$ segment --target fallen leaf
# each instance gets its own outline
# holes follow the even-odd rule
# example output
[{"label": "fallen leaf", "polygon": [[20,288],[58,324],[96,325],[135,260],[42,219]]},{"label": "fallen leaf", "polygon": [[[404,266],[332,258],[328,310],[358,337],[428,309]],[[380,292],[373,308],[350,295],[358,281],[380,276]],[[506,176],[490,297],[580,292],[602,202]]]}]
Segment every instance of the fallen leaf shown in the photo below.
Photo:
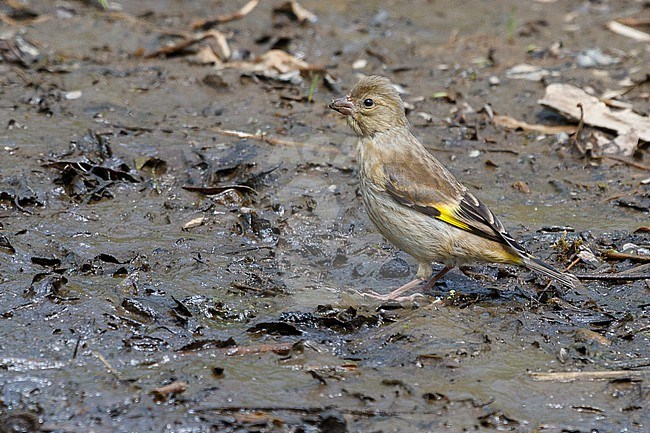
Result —
[{"label": "fallen leaf", "polygon": [[619,135],[629,133],[632,129],[636,130],[639,138],[644,141],[650,141],[650,117],[639,115],[630,110],[613,110],[596,97],[575,86],[568,84],[555,83],[547,86],[544,98],[537,103],[549,107],[572,119],[579,120],[581,116],[581,111],[577,104],[582,104],[584,112],[584,122],[590,125],[616,131]]},{"label": "fallen leaf", "polygon": [[525,194],[530,194],[531,190],[527,182],[523,181],[517,181],[513,183],[512,187],[517,190]]},{"label": "fallen leaf", "polygon": [[237,61],[223,64],[220,68],[236,68],[247,72],[266,73],[271,78],[280,74],[286,74],[291,72],[309,70],[314,69],[306,62],[297,58],[286,52],[281,50],[273,49],[262,55],[257,57],[251,61]]}]

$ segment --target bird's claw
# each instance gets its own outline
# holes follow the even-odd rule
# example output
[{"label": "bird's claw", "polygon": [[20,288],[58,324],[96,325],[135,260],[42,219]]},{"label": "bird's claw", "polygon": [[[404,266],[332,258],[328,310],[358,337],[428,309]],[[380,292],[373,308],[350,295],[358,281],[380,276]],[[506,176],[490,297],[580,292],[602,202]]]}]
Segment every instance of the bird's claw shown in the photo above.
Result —
[{"label": "bird's claw", "polygon": [[409,302],[412,302],[419,297],[424,297],[425,295],[418,293],[413,294],[409,296],[397,296],[390,293],[386,294],[380,294],[371,290],[366,292],[357,292],[362,296],[380,300],[383,301]]}]

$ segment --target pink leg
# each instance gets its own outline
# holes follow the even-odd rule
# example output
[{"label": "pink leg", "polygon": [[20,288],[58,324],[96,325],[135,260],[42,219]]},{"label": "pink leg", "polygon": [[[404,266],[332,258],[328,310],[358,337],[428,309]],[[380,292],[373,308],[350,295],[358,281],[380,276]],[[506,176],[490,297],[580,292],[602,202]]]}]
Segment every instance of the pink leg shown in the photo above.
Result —
[{"label": "pink leg", "polygon": [[394,290],[387,294],[383,295],[376,292],[375,291],[363,292],[362,295],[365,296],[384,301],[393,300],[400,302],[407,301],[413,301],[416,297],[423,296],[422,294],[418,293],[408,296],[403,297],[399,296],[399,295],[416,287],[426,280],[418,278]]},{"label": "pink leg", "polygon": [[[423,296],[420,292],[412,295],[403,297],[399,295],[416,287],[426,280],[418,278],[394,290],[387,294],[383,295],[373,291],[362,293],[366,296],[384,301],[393,300],[400,302],[405,301],[413,301],[416,297]],[[443,276],[453,268],[450,266],[445,266],[443,269],[429,279],[421,290],[425,290],[430,288]]]}]

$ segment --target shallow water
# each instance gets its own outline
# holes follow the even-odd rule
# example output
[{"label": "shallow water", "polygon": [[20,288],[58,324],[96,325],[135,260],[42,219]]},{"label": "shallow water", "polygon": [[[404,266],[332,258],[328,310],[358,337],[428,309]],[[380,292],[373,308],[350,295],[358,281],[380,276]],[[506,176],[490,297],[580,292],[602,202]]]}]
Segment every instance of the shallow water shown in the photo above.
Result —
[{"label": "shallow water", "polygon": [[[187,56],[147,59],[132,54],[159,46],[158,34],[143,25],[75,3],[73,18],[61,18],[54,3],[34,1],[26,5],[49,19],[22,27],[2,24],[2,33],[20,30],[44,53],[45,70],[0,62],[0,117],[6,127],[0,130],[0,233],[12,247],[0,244],[0,432],[24,421],[43,431],[205,431],[630,431],[648,430],[648,288],[644,280],[624,283],[586,282],[591,298],[571,292],[562,298],[537,293],[545,284],[524,270],[477,266],[478,280],[457,271],[413,305],[381,305],[358,294],[369,289],[385,292],[410,280],[416,268],[413,259],[389,246],[368,220],[357,193],[354,140],[343,120],[325,106],[336,94],[319,81],[312,104],[283,98],[292,91],[307,95],[311,78],[297,86],[247,78],[231,68],[221,72],[227,88],[215,90],[202,80],[215,69],[187,61]],[[458,117],[466,102],[476,111],[489,103],[496,112],[531,122],[559,118],[538,106],[544,85],[506,79],[504,70],[517,63],[536,62],[525,53],[532,44],[544,48],[560,38],[571,53],[595,46],[613,53],[631,53],[622,64],[597,71],[571,67],[572,56],[537,60],[562,71],[556,79],[599,89],[618,88],[618,80],[648,63],[648,51],[603,29],[602,23],[638,8],[637,2],[469,2],[462,8],[451,2],[300,2],[319,17],[317,24],[271,26],[273,2],[262,2],[248,17],[218,27],[231,32],[230,45],[263,54],[270,42],[254,43],[264,35],[289,37],[291,50],[314,64],[327,65],[344,92],[356,81],[356,72],[385,74],[406,87],[414,133],[535,253],[562,268],[573,258],[556,256],[554,245],[564,234],[537,232],[548,226],[569,226],[568,241],[583,239],[606,271],[630,269],[632,262],[605,262],[598,254],[602,248],[649,244],[647,233],[629,234],[649,221],[647,211],[616,205],[620,199],[647,200],[647,172],[606,159],[592,164],[551,136],[499,129],[474,111]],[[230,2],[142,2],[123,4],[125,12],[170,29],[187,29],[192,20],[231,10]],[[140,182],[106,181],[94,176],[65,185],[62,169],[43,165],[52,161],[81,161],[86,159],[104,168],[125,164]],[[534,381],[530,372],[623,370],[642,375],[620,380]],[[281,146],[217,134],[214,127],[251,132],[259,130],[301,145]],[[182,187],[252,184],[257,194],[205,196]],[[187,382],[187,390],[159,403],[153,400],[152,389],[177,381]],[[165,162],[165,168],[136,170],[136,159],[155,157]],[[455,103],[428,97],[445,89],[459,94]],[[629,101],[647,112],[647,99],[632,92]],[[368,59],[367,67],[357,72],[350,65],[359,58]],[[480,63],[493,47],[497,65]],[[532,192],[526,195],[511,186],[526,181]],[[81,89],[82,98],[67,100],[62,94]],[[113,159],[101,155],[102,140],[111,148]],[[487,83],[492,74],[502,79],[497,87]],[[275,347],[280,343],[298,344],[290,351]],[[196,217],[204,217],[200,225],[183,228]],[[605,339],[580,337],[585,329]],[[595,272],[581,262],[576,273]],[[431,123],[415,113],[430,113]],[[578,13],[568,25],[566,13]],[[102,199],[90,199],[94,187]],[[46,71],[57,65],[66,73]]]}]

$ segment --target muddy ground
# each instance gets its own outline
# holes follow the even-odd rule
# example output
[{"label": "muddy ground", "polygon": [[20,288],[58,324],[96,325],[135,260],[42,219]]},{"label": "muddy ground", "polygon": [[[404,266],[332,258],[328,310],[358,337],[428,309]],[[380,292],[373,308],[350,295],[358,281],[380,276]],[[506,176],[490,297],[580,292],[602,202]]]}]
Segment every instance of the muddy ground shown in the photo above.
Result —
[{"label": "muddy ground", "polygon": [[[608,31],[604,24],[616,18],[648,16],[642,1],[480,1],[358,1],[300,2],[319,19],[301,24],[288,14],[273,12],[283,2],[263,1],[245,17],[218,25],[236,56],[261,55],[278,47],[314,66],[286,83],[233,68],[219,69],[196,58],[206,40],[166,56],[159,49],[180,39],[164,32],[192,34],[191,22],[235,11],[244,1],[124,1],[122,13],[81,2],[24,1],[0,3],[0,235],[0,431],[113,432],[424,432],[451,431],[584,432],[642,432],[650,429],[648,368],[650,364],[649,279],[607,278],[627,270],[647,275],[649,204],[647,147],[640,146],[634,155],[606,158],[585,149],[592,133],[613,134],[587,126],[577,137],[495,127],[490,112],[535,124],[576,125],[537,103],[549,82],[570,83],[599,95],[628,81],[641,83],[619,98],[644,115],[650,114],[649,45]],[[588,293],[564,292],[525,270],[495,266],[473,266],[473,276],[456,271],[415,303],[376,303],[357,293],[369,289],[385,292],[410,280],[417,266],[411,258],[386,243],[369,222],[358,196],[354,139],[341,117],[326,108],[330,99],[345,93],[361,74],[381,73],[403,87],[414,132],[534,252],[560,269],[573,264],[572,273],[605,275],[606,280],[584,280]],[[508,78],[507,70],[524,62],[552,71],[542,82]],[[616,62],[581,68],[578,53],[597,48]],[[238,138],[218,131],[226,129],[273,138]],[[552,375],[572,371],[576,377]]]}]

